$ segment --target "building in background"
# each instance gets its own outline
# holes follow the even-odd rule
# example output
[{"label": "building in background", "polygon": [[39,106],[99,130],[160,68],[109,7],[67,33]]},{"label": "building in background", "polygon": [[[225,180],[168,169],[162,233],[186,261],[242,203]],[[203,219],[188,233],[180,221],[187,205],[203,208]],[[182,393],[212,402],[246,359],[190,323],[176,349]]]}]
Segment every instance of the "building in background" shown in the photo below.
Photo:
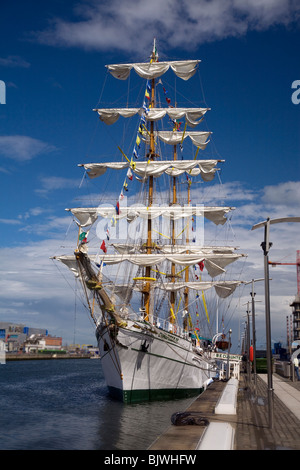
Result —
[{"label": "building in background", "polygon": [[37,334],[32,334],[24,343],[24,351],[27,353],[36,353],[40,351],[49,351],[53,352],[57,351],[62,350],[62,337],[54,337],[49,335]]},{"label": "building in background", "polygon": [[46,338],[48,337],[48,329],[32,328],[27,326],[23,324],[18,324],[7,322],[0,322],[0,341],[5,344],[5,348],[7,352],[14,352],[23,351],[25,342],[32,336],[35,335],[42,336]]},{"label": "building in background", "polygon": [[293,313],[292,311],[293,317],[293,342],[297,341],[299,345],[300,343],[300,295],[298,294],[297,294],[293,302],[290,306],[293,307]]},{"label": "building in background", "polygon": [[29,327],[23,324],[18,324],[7,322],[0,322],[0,365],[1,363],[1,354],[5,356],[6,353],[13,355],[22,353],[27,354],[33,354],[40,353],[51,354],[55,357],[58,353],[61,358],[63,355],[74,356],[82,356],[96,358],[100,357],[98,348],[88,344],[78,345],[80,344],[66,345],[62,345],[63,338],[50,335],[47,329],[35,328]]}]

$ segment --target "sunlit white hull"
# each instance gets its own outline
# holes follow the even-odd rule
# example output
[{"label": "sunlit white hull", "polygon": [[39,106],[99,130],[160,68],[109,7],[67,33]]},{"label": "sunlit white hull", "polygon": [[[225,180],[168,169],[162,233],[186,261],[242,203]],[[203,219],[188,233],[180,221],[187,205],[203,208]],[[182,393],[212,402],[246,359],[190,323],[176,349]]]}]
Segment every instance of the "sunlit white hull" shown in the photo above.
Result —
[{"label": "sunlit white hull", "polygon": [[102,366],[108,388],[112,395],[127,403],[177,398],[182,397],[194,396],[202,392],[206,387],[208,383],[216,374],[213,364],[208,358],[202,357],[194,352],[190,341],[173,334],[160,330],[144,329],[137,324],[130,323],[125,327],[119,327],[116,339],[112,339],[111,334],[106,326],[97,329],[97,336]]}]

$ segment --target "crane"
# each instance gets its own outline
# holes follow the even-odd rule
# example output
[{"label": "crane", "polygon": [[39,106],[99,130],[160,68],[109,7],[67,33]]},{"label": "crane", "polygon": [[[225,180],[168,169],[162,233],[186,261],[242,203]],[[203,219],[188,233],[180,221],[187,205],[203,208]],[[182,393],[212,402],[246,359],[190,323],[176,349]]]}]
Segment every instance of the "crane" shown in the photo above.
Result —
[{"label": "crane", "polygon": [[297,252],[296,263],[291,263],[273,262],[269,261],[269,264],[274,267],[277,265],[296,265],[297,267],[297,294],[300,295],[300,250],[297,250]]}]

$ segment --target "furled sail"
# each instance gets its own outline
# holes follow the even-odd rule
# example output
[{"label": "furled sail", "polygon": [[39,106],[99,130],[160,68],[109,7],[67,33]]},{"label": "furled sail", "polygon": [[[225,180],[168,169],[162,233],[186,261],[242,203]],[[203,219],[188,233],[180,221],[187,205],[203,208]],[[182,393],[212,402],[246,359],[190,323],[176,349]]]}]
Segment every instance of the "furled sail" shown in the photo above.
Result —
[{"label": "furled sail", "polygon": [[[135,254],[129,255],[111,254],[91,255],[89,258],[99,264],[103,262],[107,265],[113,265],[122,263],[127,261],[137,266],[157,266],[166,261],[179,265],[186,266],[191,266],[198,263],[203,262],[210,276],[213,278],[225,272],[225,267],[244,256],[243,254],[214,254],[206,255],[179,253],[181,254]],[[76,274],[77,271],[75,255],[63,255],[63,256],[54,257],[66,265]]]},{"label": "furled sail", "polygon": [[206,268],[210,276],[213,278],[225,272],[225,267],[243,256],[242,254],[206,255],[205,256],[196,254],[170,254],[166,255],[162,254],[141,254],[125,255],[113,254],[97,255],[97,262],[99,263],[102,261],[108,265],[118,264],[127,261],[138,266],[155,266],[167,261],[178,265],[189,266],[202,262],[204,262]]},{"label": "furled sail", "polygon": [[187,60],[185,61],[171,61],[159,62],[141,63],[119,64],[108,65],[106,66],[111,74],[116,78],[122,80],[126,80],[129,76],[132,69],[141,77],[145,79],[152,79],[157,78],[161,76],[165,73],[171,68],[175,74],[175,75],[184,80],[190,79],[195,73],[199,64],[200,60]]},{"label": "furled sail", "polygon": [[137,114],[140,110],[140,108],[134,108],[128,109],[129,108],[120,109],[122,108],[117,108],[115,109],[94,109],[94,111],[97,111],[99,115],[101,121],[108,125],[112,125],[113,124],[118,120],[120,116],[127,118],[131,117]]},{"label": "furled sail", "polygon": [[177,220],[188,217],[195,216],[203,216],[218,225],[223,225],[227,220],[225,216],[228,212],[234,209],[233,207],[204,207],[203,205],[191,206],[187,205],[187,206],[174,205],[170,206],[151,206],[149,207],[137,205],[133,206],[121,206],[117,215],[116,208],[112,206],[99,207],[95,208],[78,208],[66,209],[66,211],[70,211],[79,221],[82,227],[86,227],[94,223],[98,217],[109,218],[115,217],[116,220],[126,218],[128,222],[131,222],[138,217],[145,219],[153,219],[160,216],[166,217],[172,220]]},{"label": "furled sail", "polygon": [[133,172],[138,176],[144,178],[151,176],[158,177],[165,173],[173,177],[182,175],[185,171],[191,176],[195,176],[200,175],[204,181],[211,181],[214,177],[217,170],[216,166],[218,162],[223,162],[223,160],[192,160],[154,161],[148,160],[150,161],[140,161],[132,163],[130,162],[115,162],[93,163],[79,165],[84,167],[88,175],[91,179],[103,175],[108,169],[123,170],[130,167]]},{"label": "furled sail", "polygon": [[198,147],[202,150],[204,150],[209,142],[209,140],[207,140],[212,133],[213,132],[199,131],[179,131],[175,132],[171,131],[158,131],[154,133],[161,141],[167,144],[171,145],[175,145],[179,144],[188,137],[189,137],[194,145]]},{"label": "furled sail", "polygon": [[114,108],[110,109],[102,108],[93,110],[98,112],[101,121],[108,125],[114,124],[120,117],[128,118],[137,114],[142,115],[149,121],[156,121],[162,119],[167,116],[173,120],[185,118],[188,125],[193,127],[199,124],[203,118],[204,114],[211,108],[173,108],[149,108],[146,113],[144,108]]},{"label": "furled sail", "polygon": [[[190,245],[159,245],[155,244],[153,248],[158,252],[165,253],[188,253],[186,252],[201,254],[204,256],[211,253],[228,254],[233,253],[237,249],[236,247],[222,246],[213,246],[209,247],[200,245],[200,246],[194,244]],[[141,252],[145,252],[146,248],[144,245],[139,244],[117,243],[111,243],[118,253],[123,254],[137,253]]]},{"label": "furled sail", "polygon": [[70,271],[77,277],[78,277],[80,273],[79,274],[78,264],[74,255],[62,255],[58,256],[55,256],[49,259],[54,259],[58,260],[69,268]]},{"label": "furled sail", "polygon": [[243,281],[225,281],[218,283],[211,281],[190,281],[188,282],[173,283],[171,282],[162,284],[162,283],[156,285],[152,287],[154,287],[169,291],[176,291],[187,288],[195,290],[204,291],[213,287],[214,287],[218,296],[222,298],[225,298],[229,296],[235,291],[236,287],[240,285]]},{"label": "furled sail", "polygon": [[[231,295],[239,285],[243,283],[243,281],[200,281],[178,282],[175,283],[171,282],[166,283],[162,283],[158,281],[151,282],[151,289],[158,289],[163,290],[169,292],[174,292],[186,289],[187,288],[198,291],[205,291],[210,289],[214,287],[217,294],[220,298],[226,298]],[[125,292],[129,290],[140,291],[144,290],[144,281],[140,281],[133,284],[126,284],[122,285],[116,284],[112,284],[111,287],[117,294]]]}]

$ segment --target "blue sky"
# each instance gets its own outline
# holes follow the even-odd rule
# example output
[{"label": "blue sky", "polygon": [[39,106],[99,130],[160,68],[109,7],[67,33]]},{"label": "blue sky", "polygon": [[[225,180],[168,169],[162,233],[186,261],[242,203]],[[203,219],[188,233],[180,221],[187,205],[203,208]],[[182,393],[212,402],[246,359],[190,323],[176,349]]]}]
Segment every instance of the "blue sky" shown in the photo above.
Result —
[{"label": "blue sky", "polygon": [[[189,91],[195,96],[203,89],[205,102],[212,110],[206,118],[208,128],[213,131],[212,144],[220,158],[226,160],[221,173],[225,203],[238,207],[231,221],[239,245],[248,255],[245,277],[249,279],[263,277],[262,231],[250,232],[252,225],[268,217],[299,216],[300,106],[292,102],[292,83],[300,78],[298,49],[300,9],[297,1],[279,0],[249,0],[245,2],[219,0],[153,1],[47,1],[2,0],[0,10],[0,78],[6,85],[6,104],[0,104],[0,151],[1,205],[0,222],[2,231],[0,321],[11,321],[44,328],[72,343],[75,334],[78,343],[95,342],[93,330],[86,313],[74,314],[74,297],[71,290],[49,261],[49,256],[59,253],[71,220],[64,210],[82,197],[83,189],[79,187],[83,173],[77,164],[96,160],[102,154],[109,155],[110,133],[101,141],[98,120],[92,109],[98,104],[106,74],[105,64],[148,60],[155,36],[161,59],[201,58],[200,70],[201,82],[192,79]],[[289,304],[296,292],[296,267],[290,266],[272,270],[272,338],[285,342],[286,317],[291,311]],[[300,249],[298,224],[282,225],[272,229],[273,248],[269,258],[276,261],[295,262],[296,250]],[[128,85],[119,82],[106,88],[107,95],[101,97],[103,107],[117,101],[118,85],[125,94]],[[258,340],[264,343],[264,321],[263,304],[258,304]],[[257,298],[263,299],[263,286],[257,283]],[[241,306],[251,298],[246,290]],[[237,313],[234,319],[236,332],[239,319]]]}]

